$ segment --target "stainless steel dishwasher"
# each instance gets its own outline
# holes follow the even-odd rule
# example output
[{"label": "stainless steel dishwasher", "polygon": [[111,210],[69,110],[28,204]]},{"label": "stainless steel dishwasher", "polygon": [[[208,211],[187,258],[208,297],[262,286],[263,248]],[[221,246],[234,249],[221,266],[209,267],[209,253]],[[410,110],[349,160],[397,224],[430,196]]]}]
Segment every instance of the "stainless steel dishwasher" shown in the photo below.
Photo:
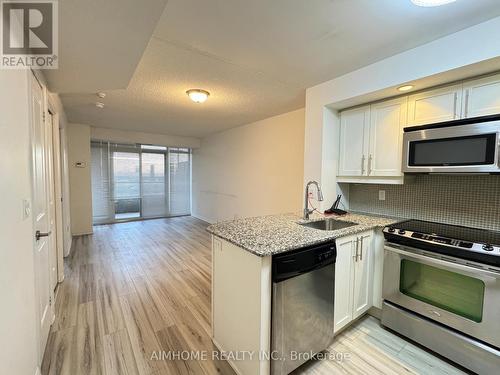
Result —
[{"label": "stainless steel dishwasher", "polygon": [[271,375],[283,375],[288,374],[311,358],[311,356],[328,348],[333,343],[334,329],[334,296],[336,247],[334,242],[328,243],[273,256],[272,280],[273,279],[271,347],[272,347]]}]

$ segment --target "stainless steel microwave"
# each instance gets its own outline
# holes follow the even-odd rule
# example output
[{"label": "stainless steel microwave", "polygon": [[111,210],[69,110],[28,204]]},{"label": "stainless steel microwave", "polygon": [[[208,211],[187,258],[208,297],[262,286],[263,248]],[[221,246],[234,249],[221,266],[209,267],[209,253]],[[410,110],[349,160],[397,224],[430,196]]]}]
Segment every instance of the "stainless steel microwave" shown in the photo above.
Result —
[{"label": "stainless steel microwave", "polygon": [[500,173],[500,115],[494,115],[422,126],[404,128],[403,145],[403,164],[402,169],[404,173]]}]

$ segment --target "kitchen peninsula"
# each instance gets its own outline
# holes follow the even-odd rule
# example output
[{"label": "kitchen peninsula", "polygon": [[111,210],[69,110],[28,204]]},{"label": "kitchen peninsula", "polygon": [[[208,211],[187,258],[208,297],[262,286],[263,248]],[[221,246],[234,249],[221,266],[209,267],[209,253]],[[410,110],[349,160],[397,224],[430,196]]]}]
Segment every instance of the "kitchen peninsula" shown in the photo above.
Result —
[{"label": "kitchen peninsula", "polygon": [[[335,230],[321,230],[309,227],[326,219],[321,215],[312,215],[310,221],[304,221],[298,215],[292,214],[256,217],[223,222],[209,226],[208,230],[212,235],[212,257],[213,261],[212,294],[212,335],[214,343],[221,351],[238,352],[265,353],[242,361],[229,361],[239,374],[269,374],[271,367],[270,358],[264,354],[271,352],[272,272],[273,256],[327,243],[336,243],[335,286],[335,323],[332,327],[335,333],[346,326],[353,320],[365,313],[373,306],[381,307],[381,296],[383,249],[383,240],[380,231],[375,229],[397,222],[397,219],[348,213],[340,218],[328,219],[339,227],[346,226]],[[360,242],[365,256],[357,257]],[[357,259],[352,256],[355,250]]]}]

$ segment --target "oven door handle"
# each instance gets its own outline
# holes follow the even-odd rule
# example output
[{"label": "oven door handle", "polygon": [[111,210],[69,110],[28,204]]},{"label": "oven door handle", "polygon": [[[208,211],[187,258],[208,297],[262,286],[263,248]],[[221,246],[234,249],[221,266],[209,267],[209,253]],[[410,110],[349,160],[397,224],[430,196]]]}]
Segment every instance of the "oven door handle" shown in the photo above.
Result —
[{"label": "oven door handle", "polygon": [[402,250],[391,246],[386,245],[385,248],[386,250],[411,258],[418,260],[421,260],[427,263],[435,265],[440,265],[445,267],[478,275],[479,274],[486,276],[492,277],[496,279],[500,279],[500,270],[497,272],[474,267],[468,266],[431,257]]}]

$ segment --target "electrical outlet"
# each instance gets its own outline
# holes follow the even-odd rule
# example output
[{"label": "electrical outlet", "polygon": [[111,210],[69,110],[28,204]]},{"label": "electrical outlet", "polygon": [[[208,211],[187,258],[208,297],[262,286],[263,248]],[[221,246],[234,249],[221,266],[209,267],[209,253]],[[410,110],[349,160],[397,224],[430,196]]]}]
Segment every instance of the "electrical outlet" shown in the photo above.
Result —
[{"label": "electrical outlet", "polygon": [[385,190],[379,190],[379,199],[380,201],[384,201],[386,200],[386,196],[385,192],[386,194]]}]

